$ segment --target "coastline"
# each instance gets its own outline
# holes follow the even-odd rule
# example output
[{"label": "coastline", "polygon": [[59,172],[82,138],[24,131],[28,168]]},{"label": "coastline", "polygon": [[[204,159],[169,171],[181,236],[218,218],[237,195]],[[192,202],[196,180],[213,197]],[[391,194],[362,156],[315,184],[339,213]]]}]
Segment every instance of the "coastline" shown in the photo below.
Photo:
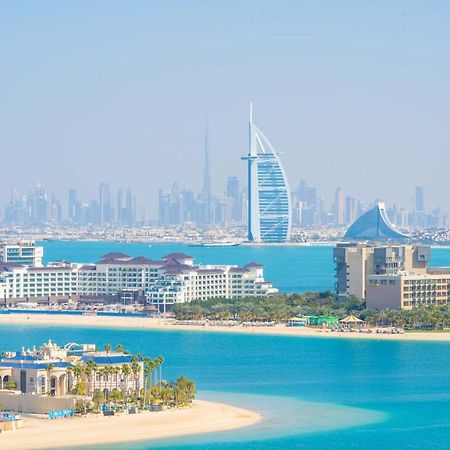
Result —
[{"label": "coastline", "polygon": [[8,448],[16,450],[36,450],[106,444],[115,444],[140,441],[150,441],[181,436],[210,433],[248,427],[257,423],[263,418],[256,412],[226,404],[199,400],[195,400],[193,408],[175,409],[154,413],[147,412],[134,415],[125,414],[109,417],[94,415],[64,419],[52,420],[42,417],[23,415],[24,421],[24,428],[3,433],[0,439],[3,448]]},{"label": "coastline", "polygon": [[176,324],[173,319],[165,319],[130,317],[81,316],[38,314],[10,313],[0,315],[0,326],[4,324],[19,325],[92,327],[97,328],[116,328],[142,330],[177,331],[185,331],[231,333],[300,337],[332,338],[374,340],[419,341],[450,341],[450,332],[406,332],[402,334],[385,334],[349,332],[334,332],[316,328],[306,327],[287,327],[283,325],[277,325],[269,327],[247,327],[240,325],[231,327],[227,326],[195,325]]}]

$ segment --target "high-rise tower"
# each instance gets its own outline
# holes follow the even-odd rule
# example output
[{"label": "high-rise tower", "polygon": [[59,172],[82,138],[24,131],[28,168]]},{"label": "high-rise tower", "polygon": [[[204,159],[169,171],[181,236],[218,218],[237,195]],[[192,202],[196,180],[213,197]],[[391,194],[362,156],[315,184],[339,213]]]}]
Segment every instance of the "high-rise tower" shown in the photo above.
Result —
[{"label": "high-rise tower", "polygon": [[201,201],[201,207],[199,211],[199,222],[202,224],[207,225],[211,223],[212,215],[212,202],[211,187],[210,168],[209,145],[209,131],[208,120],[206,123],[205,136],[204,159],[203,185],[200,199]]},{"label": "high-rise tower", "polygon": [[421,186],[417,186],[415,189],[415,206],[416,212],[424,212],[425,210],[424,192],[424,188]]},{"label": "high-rise tower", "polygon": [[284,242],[290,239],[292,218],[291,195],[286,174],[276,151],[268,140],[253,122],[252,111],[252,104],[250,104],[249,137],[249,148],[248,155],[242,158],[248,162],[248,240],[256,242]]}]

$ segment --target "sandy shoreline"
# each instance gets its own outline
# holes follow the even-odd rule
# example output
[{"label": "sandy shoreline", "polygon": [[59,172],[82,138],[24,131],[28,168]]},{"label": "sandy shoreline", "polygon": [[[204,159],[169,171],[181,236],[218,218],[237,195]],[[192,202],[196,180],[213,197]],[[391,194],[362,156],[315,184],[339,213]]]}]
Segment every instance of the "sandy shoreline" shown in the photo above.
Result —
[{"label": "sandy shoreline", "polygon": [[0,437],[0,447],[13,450],[29,450],[48,449],[114,443],[114,444],[137,441],[147,441],[179,436],[209,433],[236,429],[253,425],[261,420],[261,416],[255,412],[225,404],[196,400],[193,407],[184,409],[175,409],[154,413],[143,413],[135,415],[121,415],[110,417],[92,415],[67,419],[50,420],[33,416],[24,415],[24,428],[2,433]]},{"label": "sandy shoreline", "polygon": [[277,325],[270,327],[219,326],[181,325],[175,324],[173,320],[167,319],[124,317],[82,316],[34,314],[5,314],[0,316],[0,324],[58,326],[95,327],[99,328],[104,327],[112,328],[181,331],[194,331],[230,333],[240,333],[258,335],[274,335],[300,337],[313,337],[324,338],[328,337],[352,339],[386,340],[407,341],[450,341],[450,333],[440,332],[417,332],[394,335],[389,334],[336,332],[332,332],[321,329],[306,327],[287,327],[283,325]]}]

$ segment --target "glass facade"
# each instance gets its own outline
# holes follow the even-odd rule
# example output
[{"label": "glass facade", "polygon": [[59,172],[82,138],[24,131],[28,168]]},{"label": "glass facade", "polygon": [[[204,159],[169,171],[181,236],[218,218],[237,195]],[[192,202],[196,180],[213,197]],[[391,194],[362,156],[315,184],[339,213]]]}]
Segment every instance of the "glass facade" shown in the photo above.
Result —
[{"label": "glass facade", "polygon": [[368,211],[358,218],[350,227],[343,238],[350,239],[403,239],[408,238],[408,236],[396,230],[390,221],[387,215],[384,204],[380,202],[372,209]]},{"label": "glass facade", "polygon": [[287,240],[289,235],[290,215],[288,192],[285,179],[281,169],[280,162],[274,153],[259,153],[257,156],[259,207],[260,236],[262,242],[283,242]]},{"label": "glass facade", "polygon": [[290,240],[292,219],[291,196],[287,177],[277,153],[271,144],[261,131],[254,124],[250,112],[249,133],[249,154],[244,158],[248,164],[248,240],[255,242],[280,243]]}]

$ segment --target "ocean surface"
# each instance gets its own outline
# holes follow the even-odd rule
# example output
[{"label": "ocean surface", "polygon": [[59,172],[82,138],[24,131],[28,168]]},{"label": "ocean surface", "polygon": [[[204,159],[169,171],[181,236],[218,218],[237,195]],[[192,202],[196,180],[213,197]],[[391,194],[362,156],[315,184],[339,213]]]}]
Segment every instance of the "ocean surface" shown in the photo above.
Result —
[{"label": "ocean surface", "polygon": [[131,351],[155,356],[162,354],[165,358],[163,378],[173,379],[182,374],[192,378],[197,382],[200,398],[218,400],[260,411],[265,416],[261,423],[249,428],[229,432],[123,445],[91,447],[103,450],[188,449],[208,450],[353,449],[448,449],[450,441],[450,343],[436,343],[371,341],[214,333],[200,332],[99,329],[76,327],[3,325],[0,321],[0,337],[1,349],[17,349],[39,344],[49,339],[60,344],[72,341],[114,345],[121,344]]},{"label": "ocean surface", "polygon": [[[175,331],[152,331],[58,327],[57,316],[53,327],[0,325],[0,350],[32,347],[50,339],[60,344],[72,341],[94,343],[101,347],[106,343],[113,345],[121,344],[131,351],[156,356],[161,354],[165,357],[164,378],[173,379],[183,374],[197,381],[200,398],[222,401],[260,411],[265,418],[261,423],[248,429],[145,443],[94,447],[102,450],[191,449],[201,450],[358,449],[450,449],[450,343],[369,341],[234,334]],[[142,255],[156,259],[172,252],[187,252],[201,263],[245,263],[256,261],[266,265],[266,275],[281,291],[290,292],[333,289],[334,279],[331,246],[206,248],[167,244],[152,245],[97,242],[44,242],[46,261],[64,259],[76,262],[95,262],[106,252],[119,251],[135,256]],[[450,265],[450,249],[435,248],[432,254],[432,265]]]},{"label": "ocean surface", "polygon": [[[74,262],[97,262],[102,255],[111,252],[121,252],[134,256],[145,256],[155,260],[173,252],[181,252],[189,254],[195,258],[195,263],[208,264],[236,264],[243,265],[254,261],[263,264],[265,268],[265,278],[270,281],[282,292],[303,292],[313,290],[317,291],[334,290],[334,270],[332,252],[334,247],[321,245],[301,246],[248,246],[226,247],[193,247],[181,244],[131,244],[115,242],[83,242],[61,241],[44,241],[38,243],[44,246],[44,257],[46,262],[62,259]],[[431,266],[450,266],[450,248],[432,248]]]}]

